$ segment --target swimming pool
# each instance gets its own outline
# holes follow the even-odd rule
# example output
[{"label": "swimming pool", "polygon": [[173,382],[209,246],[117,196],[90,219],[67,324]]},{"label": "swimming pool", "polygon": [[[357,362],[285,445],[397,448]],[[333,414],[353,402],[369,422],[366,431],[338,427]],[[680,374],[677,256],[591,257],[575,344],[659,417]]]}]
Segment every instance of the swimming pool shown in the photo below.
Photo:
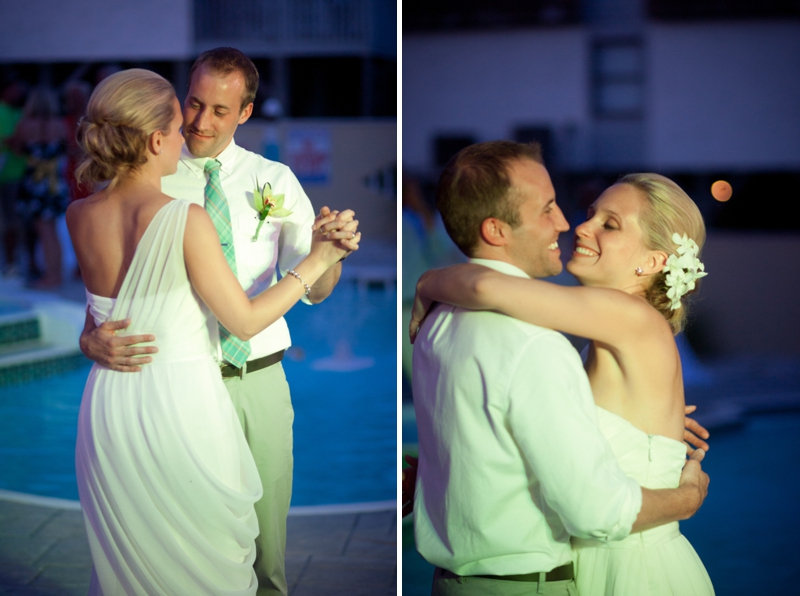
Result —
[{"label": "swimming pool", "polygon": [[[800,531],[800,517],[796,511],[800,493],[800,476],[797,469],[800,455],[800,411],[751,415],[741,427],[713,431],[710,450],[702,465],[711,478],[708,496],[703,506],[694,517],[681,523],[681,530],[693,545],[708,571],[718,596],[743,596],[751,594],[795,594],[800,583],[800,558],[794,544]],[[430,594],[433,567],[421,558],[414,547],[412,526],[403,524],[403,566],[402,579],[404,596],[421,596]]]},{"label": "swimming pool", "polygon": [[[284,360],[295,407],[294,440],[295,464],[293,506],[384,501],[396,499],[396,290],[383,288],[360,290],[352,283],[342,283],[327,301],[313,307],[298,305],[287,316],[295,345]],[[89,363],[67,374],[0,388],[0,489],[66,499],[77,499],[74,458],[77,418],[83,386],[90,367]]]},{"label": "swimming pool", "polygon": [[23,302],[2,298],[4,299],[0,299],[0,315],[18,314],[27,310],[28,306]]}]

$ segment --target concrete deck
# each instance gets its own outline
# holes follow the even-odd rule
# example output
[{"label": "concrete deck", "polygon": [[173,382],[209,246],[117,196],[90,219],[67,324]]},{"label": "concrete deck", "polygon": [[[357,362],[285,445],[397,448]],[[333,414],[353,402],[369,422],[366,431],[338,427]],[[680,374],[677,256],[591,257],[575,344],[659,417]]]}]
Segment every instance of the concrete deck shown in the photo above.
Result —
[{"label": "concrete deck", "polygon": [[[289,515],[286,553],[287,577],[291,596],[393,596],[397,594],[397,510],[340,513],[316,515],[305,510],[302,515]],[[86,596],[91,573],[91,559],[81,511],[74,508],[17,502],[0,497],[0,595],[19,596]]]}]

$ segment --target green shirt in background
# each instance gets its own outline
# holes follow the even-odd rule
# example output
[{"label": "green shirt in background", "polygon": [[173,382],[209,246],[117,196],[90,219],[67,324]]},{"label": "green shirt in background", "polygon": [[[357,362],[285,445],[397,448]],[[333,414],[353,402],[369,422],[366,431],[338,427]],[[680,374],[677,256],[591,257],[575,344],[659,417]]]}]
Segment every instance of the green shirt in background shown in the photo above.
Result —
[{"label": "green shirt in background", "polygon": [[17,181],[21,179],[25,171],[27,163],[26,158],[15,154],[8,149],[5,144],[5,140],[12,135],[22,115],[22,111],[7,104],[0,102],[0,184],[4,184]]}]

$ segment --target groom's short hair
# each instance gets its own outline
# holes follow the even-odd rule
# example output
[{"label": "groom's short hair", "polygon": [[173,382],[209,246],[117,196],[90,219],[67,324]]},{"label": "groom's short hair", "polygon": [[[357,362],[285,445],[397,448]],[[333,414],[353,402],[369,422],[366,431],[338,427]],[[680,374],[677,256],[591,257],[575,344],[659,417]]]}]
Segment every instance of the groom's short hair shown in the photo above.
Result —
[{"label": "groom's short hair", "polygon": [[254,102],[259,84],[259,73],[252,60],[239,50],[231,47],[218,47],[204,52],[195,60],[190,71],[190,80],[197,69],[202,66],[206,66],[211,72],[227,76],[238,71],[243,77],[245,84],[245,88],[240,108],[240,112],[245,109],[247,105]]},{"label": "groom's short hair", "polygon": [[437,189],[436,203],[446,229],[452,240],[467,257],[472,256],[480,238],[480,229],[483,221],[490,217],[503,221],[515,228],[520,225],[519,206],[509,192],[510,186],[509,167],[512,162],[527,159],[543,164],[541,146],[537,143],[521,143],[503,140],[497,140],[468,146],[451,158],[442,172]]}]

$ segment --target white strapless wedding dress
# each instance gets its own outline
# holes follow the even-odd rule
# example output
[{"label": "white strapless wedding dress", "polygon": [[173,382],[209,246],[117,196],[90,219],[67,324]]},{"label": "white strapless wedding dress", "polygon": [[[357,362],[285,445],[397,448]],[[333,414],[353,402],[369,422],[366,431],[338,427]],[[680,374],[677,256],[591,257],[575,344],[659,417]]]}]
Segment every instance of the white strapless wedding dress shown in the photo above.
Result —
[{"label": "white strapless wedding dress", "polygon": [[[577,587],[581,596],[708,596],[714,594],[713,586],[703,565],[690,543],[680,532],[678,521],[632,535],[620,541],[603,543],[592,540],[572,538]],[[678,487],[687,449],[683,443],[660,435],[648,435],[617,415],[598,407],[598,418],[601,430],[608,440],[623,471],[643,487],[655,489]]]},{"label": "white strapless wedding dress", "polygon": [[95,323],[131,318],[128,334],[154,333],[159,351],[139,373],[118,373],[95,364],[89,375],[80,408],[76,454],[77,481],[94,565],[90,594],[117,595],[253,595],[257,587],[253,564],[258,527],[253,505],[262,495],[259,476],[215,360],[216,320],[190,287],[183,256],[183,238],[189,203],[175,200],[164,206],[154,217],[139,244],[117,300],[86,294]]}]

